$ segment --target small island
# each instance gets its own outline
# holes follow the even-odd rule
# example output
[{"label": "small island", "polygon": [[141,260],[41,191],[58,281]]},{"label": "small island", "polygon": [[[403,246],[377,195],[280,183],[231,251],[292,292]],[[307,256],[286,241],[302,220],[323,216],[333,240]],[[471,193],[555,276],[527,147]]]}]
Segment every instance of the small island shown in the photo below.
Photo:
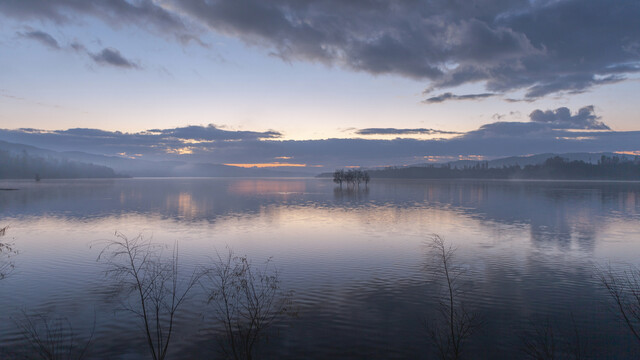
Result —
[{"label": "small island", "polygon": [[344,182],[348,186],[350,185],[359,187],[362,181],[367,186],[370,180],[370,176],[368,172],[356,169],[345,170],[341,169],[337,170],[333,173],[333,182],[339,184],[341,188]]}]

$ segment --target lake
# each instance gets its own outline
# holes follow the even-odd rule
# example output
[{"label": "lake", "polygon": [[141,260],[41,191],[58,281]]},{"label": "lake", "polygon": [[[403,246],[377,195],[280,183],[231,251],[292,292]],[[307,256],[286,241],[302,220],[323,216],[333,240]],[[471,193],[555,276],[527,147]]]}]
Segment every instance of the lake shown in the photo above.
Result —
[{"label": "lake", "polygon": [[[424,322],[434,321],[444,287],[432,270],[434,259],[428,243],[435,233],[457,248],[453,262],[462,269],[460,299],[483,323],[469,339],[465,352],[470,359],[511,359],[523,357],[523,342],[543,326],[552,329],[560,347],[578,336],[590,356],[601,359],[634,359],[640,357],[640,345],[618,319],[595,270],[608,264],[622,270],[627,264],[640,265],[640,182],[622,182],[373,180],[366,189],[339,188],[328,179],[133,178],[112,180],[1,181],[0,188],[18,188],[14,191],[0,191],[0,227],[9,226],[3,241],[11,242],[19,253],[11,258],[16,269],[0,283],[0,346],[7,353],[24,348],[24,339],[18,326],[25,313],[66,319],[80,340],[93,331],[90,359],[126,359],[149,358],[139,319],[125,311],[105,272],[105,264],[96,260],[106,241],[113,240],[116,231],[132,238],[140,234],[158,244],[179,245],[179,259],[185,271],[209,264],[228,248],[259,265],[268,259],[279,272],[281,288],[290,292],[296,314],[281,317],[272,327],[267,341],[261,344],[257,358],[300,359],[346,359],[435,358]],[[212,358],[219,353],[212,310],[196,289],[178,315],[175,334],[170,347],[170,358]]]}]

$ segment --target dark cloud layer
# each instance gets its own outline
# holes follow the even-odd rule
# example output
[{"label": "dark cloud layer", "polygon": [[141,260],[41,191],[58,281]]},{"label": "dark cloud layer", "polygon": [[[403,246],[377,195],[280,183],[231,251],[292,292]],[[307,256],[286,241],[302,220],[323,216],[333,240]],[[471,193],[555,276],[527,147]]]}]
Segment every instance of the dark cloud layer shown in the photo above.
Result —
[{"label": "dark cloud layer", "polygon": [[438,130],[436,129],[418,128],[409,129],[387,128],[366,128],[364,129],[360,129],[356,131],[356,134],[361,135],[429,135],[452,134],[461,134],[458,132]]},{"label": "dark cloud layer", "polygon": [[[143,159],[160,160],[182,159],[210,163],[268,163],[286,157],[296,162],[331,167],[350,165],[361,165],[366,166],[411,164],[424,161],[424,157],[471,155],[494,157],[554,152],[640,151],[640,131],[619,132],[608,130],[594,113],[592,107],[587,106],[572,114],[562,109],[534,111],[529,122],[508,122],[502,121],[486,124],[475,130],[447,139],[425,140],[398,138],[392,140],[342,139],[307,140],[302,141],[280,140],[281,134],[275,131],[258,132],[225,130],[215,126],[191,126],[168,129],[154,129],[136,133],[125,133],[82,128],[54,131],[45,131],[34,129],[0,130],[0,140],[31,145],[61,151],[81,151],[106,155],[129,154],[141,154]],[[360,129],[366,134],[413,134],[437,131],[430,129],[373,129]]]},{"label": "dark cloud layer", "polygon": [[629,74],[640,71],[640,27],[636,24],[640,15],[640,3],[636,0],[413,0],[405,1],[383,0],[270,0],[175,0],[161,1],[35,0],[0,2],[0,13],[20,19],[45,19],[61,24],[80,16],[91,15],[115,26],[130,25],[141,26],[183,41],[198,39],[199,33],[195,29],[208,28],[216,32],[239,38],[249,44],[265,48],[270,53],[284,59],[317,62],[375,74],[392,74],[430,81],[429,91],[480,82],[491,92],[525,91],[525,100],[559,92],[580,93],[594,86],[621,81]]}]

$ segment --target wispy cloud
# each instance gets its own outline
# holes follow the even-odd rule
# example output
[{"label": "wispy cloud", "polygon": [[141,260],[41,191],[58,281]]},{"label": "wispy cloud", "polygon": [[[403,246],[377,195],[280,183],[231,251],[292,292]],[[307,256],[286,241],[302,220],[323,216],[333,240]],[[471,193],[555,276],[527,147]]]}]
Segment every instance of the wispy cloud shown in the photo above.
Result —
[{"label": "wispy cloud", "polygon": [[24,38],[34,40],[46,46],[56,50],[60,50],[60,46],[58,42],[54,37],[47,33],[43,31],[37,30],[31,30],[33,31],[18,32],[17,35]]},{"label": "wispy cloud", "polygon": [[273,130],[263,132],[249,131],[243,131],[225,130],[215,125],[211,124],[207,126],[192,126],[180,127],[169,129],[155,129],[144,132],[144,134],[156,134],[164,138],[175,138],[185,140],[194,140],[198,141],[202,140],[206,141],[227,140],[247,140],[270,139],[279,138],[283,135],[281,133]]},{"label": "wispy cloud", "polygon": [[52,49],[61,51],[66,50],[71,50],[77,53],[85,54],[89,58],[97,64],[106,66],[110,66],[125,69],[141,69],[140,65],[133,61],[124,57],[119,50],[111,47],[105,48],[95,53],[88,50],[82,43],[75,41],[67,46],[61,46],[59,42],[50,34],[40,30],[28,30],[30,31],[20,32],[17,33],[20,37],[37,41],[46,46]]},{"label": "wispy cloud", "polygon": [[486,98],[493,97],[500,94],[489,93],[471,94],[460,95],[456,95],[450,92],[448,92],[435,96],[426,99],[422,102],[427,104],[440,103],[447,101],[454,100],[481,100]]},{"label": "wispy cloud", "polygon": [[405,129],[397,128],[367,128],[363,129],[358,129],[355,133],[359,135],[438,135],[461,134],[460,132],[448,131],[434,129],[420,128]]},{"label": "wispy cloud", "polygon": [[57,0],[53,1],[45,0],[35,0],[31,1],[0,1],[0,14],[23,20],[39,20],[50,21],[58,25],[62,25],[70,23],[77,23],[76,15],[91,16],[100,19],[116,28],[120,28],[124,25],[134,25],[162,35],[170,37],[184,43],[192,41],[202,43],[198,37],[198,31],[175,10],[171,10],[154,0],[131,1],[123,0]]},{"label": "wispy cloud", "polygon": [[0,97],[2,97],[14,100],[21,101],[25,100],[25,98],[14,95],[10,93],[6,90],[4,89],[0,89]]},{"label": "wispy cloud", "polygon": [[101,51],[97,53],[88,53],[91,59],[92,59],[97,63],[103,65],[108,65],[116,67],[131,69],[138,69],[141,67],[132,61],[125,58],[117,49],[111,48],[106,48]]}]

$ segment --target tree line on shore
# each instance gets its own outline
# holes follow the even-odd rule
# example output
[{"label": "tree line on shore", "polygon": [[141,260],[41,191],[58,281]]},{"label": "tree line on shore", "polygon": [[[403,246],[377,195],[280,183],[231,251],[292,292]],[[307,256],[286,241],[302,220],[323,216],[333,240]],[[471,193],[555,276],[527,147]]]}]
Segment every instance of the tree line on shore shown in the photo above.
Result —
[{"label": "tree line on shore", "polygon": [[549,179],[572,180],[640,180],[640,159],[628,160],[616,156],[610,157],[602,156],[596,164],[580,161],[571,161],[558,156],[547,159],[543,164],[521,166],[517,165],[498,167],[489,167],[488,162],[482,162],[472,166],[457,167],[449,165],[432,165],[424,167],[391,167],[379,170],[370,170],[372,178],[414,178],[447,179],[463,178],[476,179]]}]

